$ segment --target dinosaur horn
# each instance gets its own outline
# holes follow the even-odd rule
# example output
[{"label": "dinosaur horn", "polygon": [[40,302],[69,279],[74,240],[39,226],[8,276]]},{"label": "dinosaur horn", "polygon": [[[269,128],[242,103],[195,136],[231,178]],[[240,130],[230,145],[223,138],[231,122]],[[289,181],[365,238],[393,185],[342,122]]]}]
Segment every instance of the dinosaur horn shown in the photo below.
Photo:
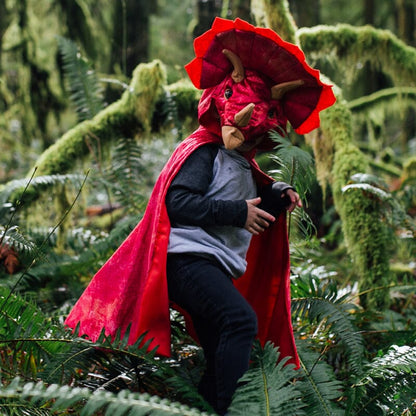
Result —
[{"label": "dinosaur horn", "polygon": [[295,89],[304,84],[304,81],[299,79],[299,80],[290,81],[274,85],[271,89],[271,93],[272,99],[277,100],[282,99],[285,93],[294,89]]},{"label": "dinosaur horn", "polygon": [[222,52],[229,60],[233,66],[234,67],[231,77],[232,75],[233,81],[237,83],[241,82],[244,78],[245,77],[244,68],[240,59],[236,54],[231,51],[225,48]]},{"label": "dinosaur horn", "polygon": [[255,105],[254,103],[250,103],[235,115],[234,118],[235,125],[238,127],[245,127],[248,125],[252,115]]}]

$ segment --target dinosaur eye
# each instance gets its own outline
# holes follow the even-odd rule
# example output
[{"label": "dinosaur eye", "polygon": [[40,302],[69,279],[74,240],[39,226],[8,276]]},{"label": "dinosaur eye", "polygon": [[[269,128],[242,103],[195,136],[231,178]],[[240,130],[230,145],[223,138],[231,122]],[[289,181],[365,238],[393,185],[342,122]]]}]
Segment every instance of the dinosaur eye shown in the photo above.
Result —
[{"label": "dinosaur eye", "polygon": [[225,90],[224,95],[225,98],[227,99],[231,98],[231,97],[233,93],[232,89],[229,87],[228,86]]},{"label": "dinosaur eye", "polygon": [[273,109],[269,109],[268,114],[267,113],[268,118],[273,118],[275,115],[275,110]]}]

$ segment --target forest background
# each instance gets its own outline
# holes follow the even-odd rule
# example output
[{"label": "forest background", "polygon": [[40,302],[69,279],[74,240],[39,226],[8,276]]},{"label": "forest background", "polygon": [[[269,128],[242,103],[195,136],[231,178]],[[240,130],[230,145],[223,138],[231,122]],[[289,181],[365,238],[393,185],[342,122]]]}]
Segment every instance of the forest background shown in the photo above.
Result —
[{"label": "forest background", "polygon": [[254,347],[252,366],[234,399],[229,414],[282,415],[416,415],[416,304],[415,289],[416,263],[416,124],[415,120],[416,68],[416,6],[414,0],[241,0],[121,1],[99,0],[0,0],[0,378],[0,410],[6,415],[95,414],[196,414],[212,411],[195,390],[203,363],[199,347],[187,336],[181,316],[172,311],[173,357],[165,361],[139,344],[128,346],[126,336],[111,342],[103,335],[96,343],[75,336],[63,327],[63,320],[96,271],[136,225],[143,212],[154,181],[175,146],[195,128],[199,92],[188,82],[183,66],[193,58],[192,39],[209,28],[215,16],[233,19],[240,17],[256,25],[269,27],[304,50],[307,60],[334,88],[338,103],[321,114],[321,128],[303,137],[290,132],[287,139],[277,138],[275,151],[257,157],[261,167],[276,178],[292,182],[302,195],[306,209],[290,216],[291,279],[293,323],[302,366],[298,371],[278,360],[279,351],[271,345]]}]

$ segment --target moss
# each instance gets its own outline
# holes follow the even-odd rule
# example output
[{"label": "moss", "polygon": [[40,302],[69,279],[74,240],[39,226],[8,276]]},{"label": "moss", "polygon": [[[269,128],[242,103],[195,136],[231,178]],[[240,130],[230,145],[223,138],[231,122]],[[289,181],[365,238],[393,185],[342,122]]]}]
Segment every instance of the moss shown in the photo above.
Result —
[{"label": "moss", "polygon": [[165,80],[165,71],[159,60],[148,64],[141,64],[135,69],[129,89],[125,91],[120,99],[99,113],[92,119],[79,124],[65,134],[53,145],[43,152],[35,164],[38,168],[37,175],[46,175],[66,172],[71,170],[75,161],[83,159],[89,155],[88,140],[92,139],[102,144],[108,143],[121,137],[132,137],[140,132],[148,131],[156,102],[161,91]]},{"label": "moss", "polygon": [[289,5],[287,0],[252,0],[252,9],[257,25],[267,27],[273,30],[286,41],[293,43],[296,43],[296,30],[297,28],[289,9]]},{"label": "moss", "polygon": [[166,90],[170,93],[176,104],[177,113],[180,120],[183,120],[190,116],[196,117],[198,104],[202,93],[200,90],[196,89],[190,81],[186,80],[182,80],[177,82],[166,87]]},{"label": "moss", "polygon": [[[368,172],[369,168],[369,161],[363,153],[353,144],[352,135],[352,122],[351,113],[346,103],[338,102],[321,114],[321,125],[323,137],[330,138],[334,152],[332,161],[331,182],[334,198],[335,207],[340,216],[346,244],[360,278],[360,291],[365,292],[361,297],[362,306],[372,308],[381,308],[389,305],[388,291],[385,287],[389,284],[392,278],[389,267],[389,244],[391,244],[391,237],[387,224],[383,221],[382,202],[361,190],[353,189],[343,193],[344,186],[348,184],[353,173]],[[383,289],[373,290],[382,286]]]},{"label": "moss", "polygon": [[356,27],[344,24],[334,26],[317,26],[313,28],[301,28],[297,33],[300,46],[307,55],[316,58],[329,59],[349,80],[357,70],[357,61],[362,66],[368,62],[390,77],[396,86],[414,86],[416,81],[416,49],[407,45],[396,37],[393,33],[387,30],[376,29],[371,26]]},{"label": "moss", "polygon": [[126,101],[126,105],[132,109],[137,119],[141,121],[145,130],[149,132],[150,128],[151,116],[154,111],[157,99],[163,91],[163,86],[166,85],[166,71],[164,66],[158,59],[149,64],[141,64],[137,66],[132,75],[132,81],[130,85],[132,92],[133,93],[125,92],[124,97]]},{"label": "moss", "polygon": [[371,159],[370,164],[373,170],[380,173],[381,174],[386,174],[390,177],[394,177],[398,178],[400,177],[402,173],[400,169],[393,165],[385,162],[372,160]]},{"label": "moss", "polygon": [[383,112],[387,112],[391,115],[393,111],[401,112],[411,104],[416,102],[416,87],[410,87],[404,88],[396,87],[394,88],[387,88],[357,99],[353,100],[348,103],[348,107],[354,112],[364,117],[368,116],[369,112],[374,111],[374,108],[382,108]]},{"label": "moss", "polygon": [[406,180],[412,180],[416,179],[416,156],[412,156],[405,161],[403,165],[403,179]]}]

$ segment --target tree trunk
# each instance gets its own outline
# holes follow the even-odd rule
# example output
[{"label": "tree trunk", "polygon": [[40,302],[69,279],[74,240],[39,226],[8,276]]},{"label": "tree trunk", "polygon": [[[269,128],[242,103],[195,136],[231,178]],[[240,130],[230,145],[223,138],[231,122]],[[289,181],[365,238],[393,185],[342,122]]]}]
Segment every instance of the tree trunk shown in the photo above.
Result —
[{"label": "tree trunk", "polygon": [[398,36],[409,45],[416,46],[416,27],[415,23],[416,17],[416,7],[413,0],[396,0],[397,20],[397,26]]},{"label": "tree trunk", "polygon": [[198,22],[194,29],[193,34],[194,38],[202,35],[205,31],[209,30],[215,18],[216,17],[221,15],[222,5],[222,0],[198,0],[197,5],[197,14]]},{"label": "tree trunk", "polygon": [[6,0],[0,0],[0,76],[2,73],[2,43],[3,37],[11,21],[11,18],[10,11],[7,9]]},{"label": "tree trunk", "polygon": [[[397,20],[397,32],[399,37],[408,44],[415,46],[416,44],[416,7],[413,0],[396,0]],[[416,116],[414,108],[408,108],[405,115],[403,125],[403,130],[401,136],[401,144],[403,152],[406,152],[408,147],[408,140],[416,135]]]},{"label": "tree trunk", "polygon": [[374,25],[375,19],[375,0],[364,0],[364,19],[366,24]]},{"label": "tree trunk", "polygon": [[254,23],[253,22],[251,11],[251,0],[233,0],[235,1],[231,1],[231,5],[232,13],[233,18],[240,18],[250,23]]},{"label": "tree trunk", "polygon": [[114,11],[114,25],[112,41],[113,42],[110,67],[110,72],[119,72],[115,69],[120,68],[122,73],[127,77],[131,77],[133,69],[140,63],[148,61],[149,55],[149,37],[150,15],[152,3],[145,0],[120,0],[115,2]]},{"label": "tree trunk", "polygon": [[306,1],[302,0],[289,0],[289,5],[291,12],[298,27],[309,27],[318,25],[320,22],[320,0],[310,0]]}]

